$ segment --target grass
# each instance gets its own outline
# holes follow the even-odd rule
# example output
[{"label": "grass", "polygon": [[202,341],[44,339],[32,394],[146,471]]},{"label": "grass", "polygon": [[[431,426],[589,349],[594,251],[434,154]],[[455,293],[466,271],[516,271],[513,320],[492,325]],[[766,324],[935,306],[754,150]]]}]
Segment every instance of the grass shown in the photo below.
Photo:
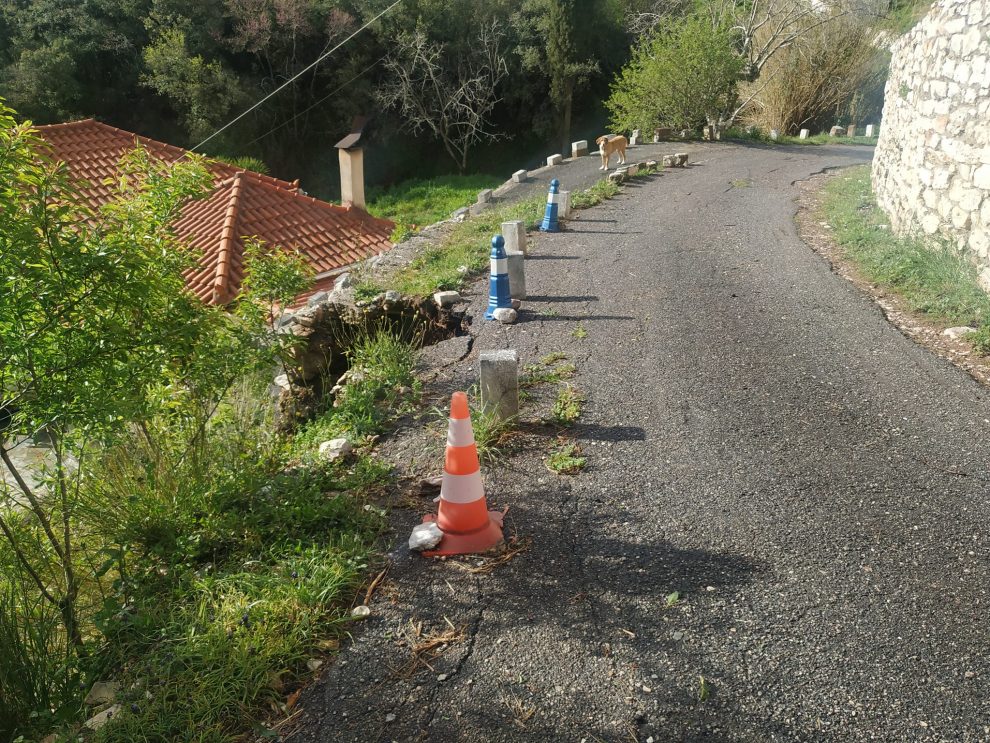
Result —
[{"label": "grass", "polygon": [[580,321],[571,334],[573,337],[580,340],[586,338],[588,334],[586,329]]},{"label": "grass", "polygon": [[619,185],[606,179],[597,182],[594,186],[571,195],[571,204],[574,209],[583,209],[595,206],[606,200],[611,199],[619,193],[620,189]]},{"label": "grass", "polygon": [[990,353],[990,296],[979,287],[977,269],[960,251],[946,242],[893,235],[885,214],[877,205],[871,189],[869,166],[860,166],[848,170],[827,182],[821,214],[831,227],[836,241],[867,279],[902,297],[911,309],[924,315],[937,324],[950,325],[968,325],[979,329],[972,339],[981,353]]},{"label": "grass", "polygon": [[805,140],[797,136],[783,135],[776,140],[771,139],[769,134],[757,128],[750,132],[738,127],[732,127],[722,137],[727,140],[753,141],[770,144],[804,145],[817,146],[829,144],[846,144],[875,146],[878,139],[878,132],[872,137],[859,136],[853,137],[844,136],[840,137],[833,137],[826,133],[822,133],[810,136]]},{"label": "grass", "polygon": [[[408,264],[387,280],[387,286],[368,278],[360,280],[355,290],[357,299],[367,300],[390,288],[409,296],[427,296],[437,291],[459,289],[467,282],[479,276],[489,264],[492,237],[500,231],[502,221],[523,220],[528,231],[534,229],[541,223],[545,209],[545,197],[541,195],[526,200],[489,209],[460,223],[455,224],[439,243],[424,250]],[[579,209],[591,207],[619,193],[619,186],[603,179],[590,188],[572,194],[572,207]]]},{"label": "grass", "polygon": [[561,363],[567,360],[566,353],[556,352],[543,357],[539,363],[524,365],[523,370],[523,375],[520,380],[520,387],[528,387],[548,383],[558,383],[563,380],[571,378],[576,372],[576,366],[570,363]]},{"label": "grass", "polygon": [[475,203],[478,192],[501,185],[502,180],[494,176],[484,175],[448,175],[424,180],[416,179],[402,182],[390,188],[373,192],[369,198],[368,211],[375,216],[389,219],[397,224],[394,243],[420,228],[448,218],[456,209]]},{"label": "grass", "polygon": [[[112,680],[121,684],[120,711],[91,739],[100,743],[182,740],[223,743],[272,736],[264,721],[285,718],[292,695],[310,674],[306,661],[336,648],[351,621],[350,608],[376,557],[376,541],[385,525],[385,512],[378,505],[391,468],[371,453],[367,437],[384,430],[416,395],[411,344],[380,332],[357,340],[351,352],[353,373],[335,407],[330,407],[293,438],[275,434],[266,376],[240,385],[217,413],[192,455],[184,445],[174,451],[153,425],[147,438],[138,435],[94,456],[76,512],[84,542],[75,545],[76,568],[83,582],[79,603],[89,650],[74,667],[65,667],[64,634],[55,615],[43,605],[32,606],[14,592],[10,556],[0,548],[0,710],[0,739],[37,740],[90,714],[79,702],[94,682]],[[320,441],[336,436],[364,442],[352,456],[330,463],[315,455]]]},{"label": "grass", "polygon": [[580,417],[584,398],[582,393],[572,385],[565,383],[559,390],[556,398],[551,409],[551,415],[554,421],[562,425],[571,425]]},{"label": "grass", "polygon": [[584,456],[580,456],[581,452],[580,447],[574,441],[563,445],[558,450],[551,454],[547,460],[547,467],[552,471],[559,474],[576,474],[586,466],[587,460]]}]

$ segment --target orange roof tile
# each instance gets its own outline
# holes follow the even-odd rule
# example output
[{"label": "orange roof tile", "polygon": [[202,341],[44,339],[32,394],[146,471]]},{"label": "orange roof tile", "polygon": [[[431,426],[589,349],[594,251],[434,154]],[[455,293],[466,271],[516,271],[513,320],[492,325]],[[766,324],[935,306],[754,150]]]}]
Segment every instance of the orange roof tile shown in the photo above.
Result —
[{"label": "orange roof tile", "polygon": [[[295,184],[216,161],[207,164],[214,181],[214,190],[206,198],[189,202],[173,225],[177,235],[202,253],[198,267],[186,273],[188,288],[207,303],[227,303],[237,295],[244,274],[243,255],[246,238],[256,238],[283,249],[298,251],[319,277],[393,247],[389,239],[394,223],[373,217],[355,207],[330,204],[303,194]],[[138,143],[162,161],[174,162],[187,155],[187,150],[139,136],[90,119],[71,123],[36,127],[39,133],[51,147],[56,158],[66,163],[72,176],[81,182],[81,194],[96,208],[113,199],[113,187],[104,182],[116,178],[120,159]]]}]

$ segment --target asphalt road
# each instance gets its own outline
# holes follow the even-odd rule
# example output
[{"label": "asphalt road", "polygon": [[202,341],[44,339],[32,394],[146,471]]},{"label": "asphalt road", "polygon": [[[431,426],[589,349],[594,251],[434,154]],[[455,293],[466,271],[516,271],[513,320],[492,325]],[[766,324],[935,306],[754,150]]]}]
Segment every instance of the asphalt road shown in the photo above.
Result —
[{"label": "asphalt road", "polygon": [[[544,447],[535,444],[485,470],[490,505],[510,506],[509,531],[532,542],[529,550],[484,576],[397,549],[388,583],[372,603],[373,614],[302,700],[295,741],[920,741],[990,741],[990,625],[988,621],[990,403],[986,389],[897,332],[866,297],[836,275],[794,233],[794,182],[823,169],[865,161],[871,152],[857,147],[764,148],[726,145],[693,147],[693,166],[630,185],[620,197],[582,214],[561,234],[536,236],[527,268],[528,299],[519,324],[505,328],[478,320],[472,354],[442,371],[430,388],[439,395],[474,381],[479,349],[517,348],[524,364],[552,351],[566,352],[579,369],[573,381],[587,396],[582,419],[572,430],[590,459],[586,470],[573,478],[552,474],[543,466]],[[424,665],[409,667],[409,621],[422,622],[422,634],[463,626],[464,637]],[[396,510],[397,540],[405,540],[416,514]],[[479,318],[485,291],[479,286],[472,302]]]}]

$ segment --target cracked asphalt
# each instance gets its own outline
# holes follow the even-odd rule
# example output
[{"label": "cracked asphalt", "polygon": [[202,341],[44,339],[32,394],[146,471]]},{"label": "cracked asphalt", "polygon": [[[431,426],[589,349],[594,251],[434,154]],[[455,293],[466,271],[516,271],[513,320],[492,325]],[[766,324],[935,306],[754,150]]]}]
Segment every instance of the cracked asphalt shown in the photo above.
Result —
[{"label": "cracked asphalt", "polygon": [[[475,339],[453,339],[427,352],[435,365],[427,390],[433,404],[475,381],[479,350],[515,347],[523,365],[560,350],[578,367],[573,382],[586,396],[582,417],[566,434],[582,444],[589,466],[573,478],[550,473],[543,460],[554,441],[528,435],[519,450],[484,468],[490,507],[508,507],[507,532],[530,547],[487,575],[467,572],[475,562],[422,560],[403,546],[418,513],[397,508],[392,570],[350,642],[302,697],[292,741],[963,741],[990,741],[990,627],[988,623],[990,404],[986,388],[897,332],[874,305],[798,238],[794,224],[796,182],[828,168],[867,161],[872,151],[856,147],[767,147],[720,144],[692,148],[692,166],[636,181],[614,200],[580,213],[560,234],[531,236],[533,252],[526,266],[529,295],[517,325],[505,327],[481,320],[487,287],[479,283],[471,295]],[[427,634],[463,627],[463,638],[413,666],[406,638],[412,619]],[[424,444],[411,427],[396,438],[414,473],[439,470],[439,443]]]}]

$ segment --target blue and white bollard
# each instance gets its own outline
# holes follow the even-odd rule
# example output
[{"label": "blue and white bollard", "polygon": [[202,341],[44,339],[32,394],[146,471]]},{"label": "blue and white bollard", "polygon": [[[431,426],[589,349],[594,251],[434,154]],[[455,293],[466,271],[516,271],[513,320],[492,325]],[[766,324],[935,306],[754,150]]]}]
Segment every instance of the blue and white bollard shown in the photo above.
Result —
[{"label": "blue and white bollard", "polygon": [[560,183],[558,179],[554,178],[550,183],[544,219],[539,229],[544,232],[559,232],[559,227],[558,215],[559,187]]},{"label": "blue and white bollard", "polygon": [[504,238],[499,233],[492,238],[491,258],[489,304],[484,317],[489,320],[494,319],[495,311],[503,308],[512,309],[506,254],[504,247]]}]

